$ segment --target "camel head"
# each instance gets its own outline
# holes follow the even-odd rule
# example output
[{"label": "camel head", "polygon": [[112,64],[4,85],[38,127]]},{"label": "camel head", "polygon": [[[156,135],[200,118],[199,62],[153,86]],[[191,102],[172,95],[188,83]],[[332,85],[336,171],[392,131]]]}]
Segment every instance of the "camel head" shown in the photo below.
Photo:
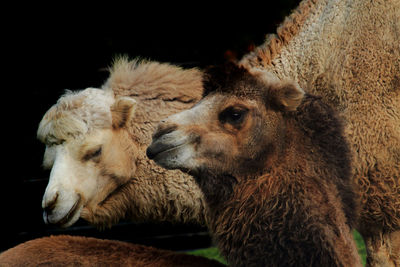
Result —
[{"label": "camel head", "polygon": [[206,177],[201,173],[224,175],[228,177],[242,177],[259,171],[278,154],[283,145],[285,133],[285,124],[284,119],[285,113],[294,111],[303,99],[304,93],[296,84],[288,81],[280,81],[269,72],[253,70],[251,74],[246,69],[233,65],[222,67],[214,67],[206,71],[204,83],[205,92],[203,99],[190,109],[171,116],[161,122],[153,136],[153,140],[147,151],[147,155],[158,164],[168,169],[180,169],[193,175],[201,185],[200,177]]},{"label": "camel head", "polygon": [[42,206],[44,210],[43,216],[46,223],[67,227],[76,222],[81,215],[82,210],[89,209],[102,202],[115,191],[123,186],[132,176],[135,171],[135,163],[131,160],[136,151],[124,126],[134,114],[136,100],[126,97],[119,97],[115,98],[111,90],[89,88],[76,93],[68,92],[52,107],[45,114],[38,128],[38,137],[46,146],[43,163],[43,167],[51,170],[48,186],[43,197]]}]

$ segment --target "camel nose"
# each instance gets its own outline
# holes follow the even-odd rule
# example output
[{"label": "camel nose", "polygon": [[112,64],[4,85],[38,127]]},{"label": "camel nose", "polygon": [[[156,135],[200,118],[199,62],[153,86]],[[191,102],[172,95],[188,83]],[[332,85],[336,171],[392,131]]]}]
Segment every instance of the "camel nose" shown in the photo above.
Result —
[{"label": "camel nose", "polygon": [[[156,131],[153,136],[153,141],[154,141],[164,135],[170,133],[174,131],[178,128],[177,125],[174,124],[172,125],[165,123],[161,123],[158,127]],[[162,122],[164,122],[163,120]]]},{"label": "camel nose", "polygon": [[51,216],[52,212],[56,206],[57,201],[58,197],[58,193],[55,193],[52,197],[51,199],[43,199],[42,207],[44,211],[43,212],[43,217],[46,224],[48,224],[49,223],[47,219],[50,214]]},{"label": "camel nose", "polygon": [[168,124],[164,121],[161,121],[161,122],[153,136],[152,144],[147,148],[146,153],[146,154],[149,159],[153,159],[159,152],[165,150],[165,146],[166,146],[162,141],[164,136],[174,131],[178,128],[177,125],[173,124]]},{"label": "camel nose", "polygon": [[156,155],[158,153],[154,153],[152,149],[149,147],[146,149],[146,155],[149,159],[153,159]]}]

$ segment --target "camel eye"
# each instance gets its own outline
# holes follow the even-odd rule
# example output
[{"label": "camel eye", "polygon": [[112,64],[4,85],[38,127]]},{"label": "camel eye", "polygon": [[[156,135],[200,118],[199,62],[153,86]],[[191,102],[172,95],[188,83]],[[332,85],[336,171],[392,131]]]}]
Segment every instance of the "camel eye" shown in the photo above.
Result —
[{"label": "camel eye", "polygon": [[99,148],[92,153],[91,155],[92,159],[93,157],[97,157],[101,155],[102,149],[101,147]]},{"label": "camel eye", "polygon": [[246,108],[238,107],[229,107],[223,111],[219,114],[219,119],[222,124],[228,123],[234,126],[240,126],[244,120],[248,111]]},{"label": "camel eye", "polygon": [[86,161],[97,158],[101,155],[102,151],[102,147],[100,145],[100,147],[93,150],[89,151],[84,155],[83,160]]}]

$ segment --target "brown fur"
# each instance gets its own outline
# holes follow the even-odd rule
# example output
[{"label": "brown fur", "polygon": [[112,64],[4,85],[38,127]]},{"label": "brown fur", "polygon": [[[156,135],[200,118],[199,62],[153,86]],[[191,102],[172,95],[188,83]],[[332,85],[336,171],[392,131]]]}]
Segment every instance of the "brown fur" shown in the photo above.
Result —
[{"label": "brown fur", "polygon": [[289,43],[294,36],[299,33],[302,25],[306,20],[309,15],[313,10],[313,6],[317,0],[308,0],[300,2],[297,8],[293,10],[291,14],[287,16],[281,26],[278,27],[276,34],[267,34],[265,44],[257,48],[252,52],[248,55],[245,55],[245,60],[250,59],[246,63],[255,66],[263,66],[270,65],[273,59],[279,55],[283,47]]},{"label": "brown fur", "polygon": [[354,180],[359,186],[359,196],[361,200],[360,220],[358,228],[366,242],[368,253],[368,262],[370,266],[400,266],[400,244],[395,236],[399,235],[400,229],[400,116],[400,5],[400,0],[384,1],[370,1],[358,0],[354,1],[304,0],[299,7],[278,29],[278,34],[268,40],[253,53],[248,54],[241,60],[241,64],[249,68],[264,69],[274,73],[281,78],[292,78],[312,94],[320,95],[328,103],[335,107],[345,121],[345,134],[350,143],[354,159],[352,167]]},{"label": "brown fur", "polygon": [[[361,266],[360,259],[351,232],[351,227],[355,224],[357,212],[350,168],[351,157],[341,124],[332,109],[316,97],[305,95],[296,85],[276,80],[270,81],[259,73],[251,74],[242,68],[230,67],[226,70],[210,69],[205,84],[205,97],[193,110],[172,116],[161,123],[147,154],[168,169],[177,167],[189,171],[196,179],[206,198],[208,209],[209,227],[221,251],[231,266]],[[184,149],[181,141],[173,148],[174,136],[180,141],[185,136],[189,139],[184,143],[192,149]],[[235,120],[233,114],[245,109],[242,119]],[[185,161],[178,164],[180,151],[191,156],[185,156]],[[208,105],[203,110],[201,105]]]},{"label": "brown fur", "polygon": [[225,266],[219,262],[201,257],[159,249],[151,247],[112,240],[104,240],[86,237],[60,235],[41,238],[25,242],[0,254],[0,266],[4,267],[53,266],[88,266],[92,267],[99,266],[164,266]]}]

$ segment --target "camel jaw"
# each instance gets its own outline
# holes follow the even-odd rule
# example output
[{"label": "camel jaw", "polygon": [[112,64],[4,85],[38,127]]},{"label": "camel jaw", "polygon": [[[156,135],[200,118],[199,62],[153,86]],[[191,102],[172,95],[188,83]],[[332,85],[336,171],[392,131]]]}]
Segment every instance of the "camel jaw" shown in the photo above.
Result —
[{"label": "camel jaw", "polygon": [[82,198],[78,194],[76,200],[70,201],[63,205],[57,205],[57,201],[53,205],[49,205],[48,207],[44,207],[43,215],[43,219],[46,224],[51,224],[59,226],[63,228],[66,228],[74,224],[79,218],[83,207],[82,202]]}]

